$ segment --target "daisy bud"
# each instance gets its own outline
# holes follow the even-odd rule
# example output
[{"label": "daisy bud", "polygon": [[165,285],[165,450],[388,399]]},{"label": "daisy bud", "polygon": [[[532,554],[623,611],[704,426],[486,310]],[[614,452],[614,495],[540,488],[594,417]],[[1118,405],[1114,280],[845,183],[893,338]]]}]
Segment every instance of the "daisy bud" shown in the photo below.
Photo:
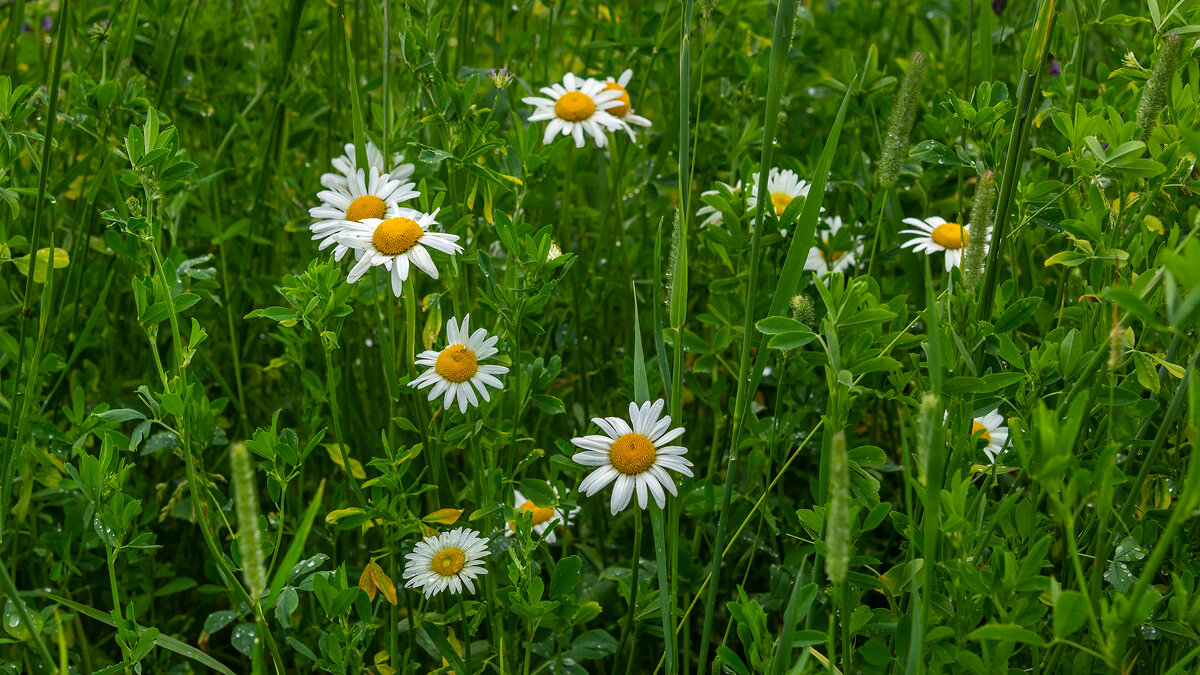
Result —
[{"label": "daisy bud", "polygon": [[1148,136],[1156,124],[1158,116],[1166,103],[1167,91],[1181,51],[1182,41],[1177,33],[1172,32],[1165,36],[1163,44],[1159,49],[1156,61],[1143,90],[1137,113],[1137,123],[1144,131],[1144,136]]},{"label": "daisy bud", "polygon": [[807,296],[799,294],[791,298],[790,305],[792,318],[797,321],[804,324],[810,328],[814,328],[816,323],[816,314],[814,306]]},{"label": "daisy bud", "polygon": [[844,432],[838,432],[832,439],[829,494],[830,498],[827,516],[826,540],[828,552],[825,562],[825,570],[832,585],[841,585],[845,580],[849,562],[850,545],[849,492],[849,471],[845,437]]},{"label": "daisy bud", "polygon": [[267,588],[266,573],[261,536],[257,521],[260,513],[254,472],[249,452],[241,442],[232,447],[231,456],[231,470],[234,499],[238,524],[238,537],[243,575],[251,597],[257,600]]},{"label": "daisy bud", "polygon": [[971,211],[969,232],[963,266],[963,278],[968,287],[974,290],[983,277],[986,253],[987,237],[991,221],[991,211],[995,196],[995,176],[993,171],[987,170],[977,182]]},{"label": "daisy bud", "polygon": [[915,119],[918,100],[918,95],[925,66],[925,58],[922,52],[916,51],[913,55],[908,69],[900,86],[899,93],[889,118],[883,151],[879,160],[877,179],[880,186],[886,188],[892,188],[898,183],[901,167],[907,152],[911,131]]}]

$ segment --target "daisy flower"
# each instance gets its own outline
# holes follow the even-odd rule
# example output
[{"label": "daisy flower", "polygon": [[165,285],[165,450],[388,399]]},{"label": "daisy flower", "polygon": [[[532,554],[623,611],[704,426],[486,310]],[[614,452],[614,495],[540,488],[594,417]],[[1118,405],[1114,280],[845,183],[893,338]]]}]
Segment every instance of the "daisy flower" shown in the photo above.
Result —
[{"label": "daisy flower", "polygon": [[486,401],[490,400],[487,385],[498,389],[503,386],[497,376],[508,373],[508,367],[479,363],[499,352],[494,346],[498,340],[497,336],[489,337],[487,331],[481,328],[469,333],[469,315],[462,320],[461,327],[454,316],[447,323],[446,331],[448,346],[441,351],[427,350],[417,356],[415,364],[429,368],[409,383],[410,387],[421,389],[433,385],[427,399],[431,401],[440,396],[444,396],[444,409],[449,409],[456,399],[461,413],[465,413],[468,406],[480,406],[476,391]]},{"label": "daisy flower", "polygon": [[984,450],[993,464],[1008,444],[1009,430],[1004,424],[1005,420],[996,409],[980,418],[975,418],[972,423],[971,434],[973,438],[982,438],[988,443]]},{"label": "daisy flower", "polygon": [[479,536],[476,531],[465,528],[458,528],[449,532],[425,539],[416,544],[412,552],[406,555],[407,562],[403,574],[406,588],[421,588],[426,599],[447,589],[453,594],[459,594],[464,586],[471,594],[475,592],[473,581],[487,572],[483,565],[483,559],[488,553],[488,540]]},{"label": "daisy flower", "polygon": [[[723,215],[716,207],[706,204],[696,211],[696,216],[703,219],[700,224],[703,227],[707,226],[718,227],[722,225],[723,221]],[[739,180],[735,185],[731,186],[722,182],[717,182],[736,197],[741,197],[742,193],[742,186]],[[701,192],[701,197],[708,195],[718,195],[722,192],[717,189]]]},{"label": "daisy flower", "polygon": [[635,114],[633,111],[630,97],[626,88],[633,75],[632,69],[627,69],[616,79],[609,77],[603,83],[606,92],[615,91],[619,93],[617,100],[619,104],[607,110],[611,115],[619,120],[632,139],[636,140],[633,126],[649,127],[653,124],[649,119]]},{"label": "daisy flower", "polygon": [[609,111],[628,104],[620,101],[621,91],[606,88],[606,84],[592,79],[581,80],[572,73],[566,73],[561,84],[557,83],[539,90],[550,98],[533,96],[522,98],[523,102],[536,107],[529,119],[530,123],[550,120],[544,132],[543,143],[549,145],[558,134],[573,136],[577,147],[582,148],[585,144],[585,133],[593,137],[598,148],[606,145],[605,131],[622,129],[625,124]]},{"label": "daisy flower", "polygon": [[426,214],[410,209],[402,209],[383,219],[376,217],[366,218],[359,222],[344,221],[340,230],[332,237],[339,244],[356,251],[358,261],[348,274],[348,282],[355,283],[372,267],[381,265],[390,272],[392,289],[396,297],[401,297],[403,282],[408,279],[410,263],[434,279],[440,275],[426,248],[430,248],[451,255],[461,253],[463,249],[457,242],[458,235],[432,231],[430,227],[437,224],[434,219],[437,213]]},{"label": "daisy flower", "polygon": [[[381,174],[387,174],[394,180],[405,182],[409,181],[415,171],[415,165],[408,163],[404,163],[403,153],[395,153],[393,157],[392,166],[388,167],[380,150],[373,142],[367,140],[366,145],[368,169],[375,169]],[[356,151],[354,143],[345,143],[344,148],[345,154],[333,159],[331,162],[336,172],[323,174],[321,184],[345,187],[348,178],[354,176],[357,170]]]},{"label": "daisy flower", "polygon": [[[774,212],[777,217],[782,215],[790,203],[797,197],[807,197],[811,186],[807,181],[800,179],[796,173],[790,170],[781,170],[776,167],[771,169],[768,175],[767,189]],[[747,200],[747,207],[752,210],[757,207],[758,185],[756,180],[751,187],[750,195]]]},{"label": "daisy flower", "polygon": [[362,170],[353,173],[343,185],[329,178],[332,174],[322,176],[322,183],[327,189],[316,194],[323,204],[310,209],[310,216],[317,220],[310,225],[313,240],[319,241],[319,250],[334,246],[334,259],[340,261],[349,248],[337,239],[345,230],[348,223],[359,223],[369,219],[395,218],[399,215],[399,204],[419,196],[413,183],[404,183],[371,168],[369,180]]},{"label": "daisy flower", "polygon": [[803,269],[815,272],[819,277],[831,272],[843,273],[855,264],[856,258],[862,252],[863,244],[860,238],[851,239],[851,248],[845,251],[833,250],[827,250],[835,234],[840,231],[843,226],[843,220],[838,216],[823,219],[829,229],[827,233],[822,236],[823,246],[814,246],[810,249]]},{"label": "daisy flower", "polygon": [[[538,507],[533,501],[526,498],[519,490],[515,490],[515,507],[521,517],[528,512],[532,520],[531,525],[533,533],[540,537],[549,529],[549,533],[545,534],[544,541],[548,544],[554,544],[557,538],[554,528],[566,525],[569,518],[577,508],[568,513],[557,507]],[[516,521],[510,521],[505,532],[506,536],[512,536],[516,531]],[[554,494],[558,494],[557,489]]]},{"label": "daisy flower", "polygon": [[647,402],[639,407],[635,402],[629,405],[630,424],[618,417],[591,419],[605,434],[572,438],[571,443],[584,451],[573,455],[573,460],[580,465],[598,467],[581,482],[579,489],[585,496],[591,496],[615,481],[610,506],[613,516],[625,508],[636,490],[639,508],[646,509],[648,495],[652,495],[660,508],[665,506],[664,488],[673,495],[677,494],[674,479],[666,472],[667,468],[690,477],[692,463],[683,457],[688,450],[681,446],[668,444],[685,433],[682,427],[671,429],[671,417],[661,415],[665,402],[660,399],[653,403]]},{"label": "daisy flower", "polygon": [[923,219],[907,217],[902,222],[915,228],[903,230],[899,234],[910,234],[915,236],[902,244],[902,248],[911,248],[916,252],[934,253],[942,250],[945,254],[945,268],[948,272],[951,268],[960,266],[968,240],[969,225],[965,226],[935,216]]}]

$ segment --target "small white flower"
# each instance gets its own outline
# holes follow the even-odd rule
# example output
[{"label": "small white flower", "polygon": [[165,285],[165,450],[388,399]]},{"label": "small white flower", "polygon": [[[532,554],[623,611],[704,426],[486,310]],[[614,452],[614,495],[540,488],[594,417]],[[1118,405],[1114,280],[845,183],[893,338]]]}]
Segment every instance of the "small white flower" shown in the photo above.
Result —
[{"label": "small white flower", "polygon": [[[696,216],[704,219],[700,222],[701,227],[720,227],[723,223],[723,215],[721,211],[713,206],[706,204],[697,210]],[[742,186],[739,180],[735,185],[731,186],[722,182],[718,182],[722,186],[736,197],[741,197],[742,193]],[[720,195],[721,191],[717,189],[713,189],[701,193],[702,197],[708,195]]]},{"label": "small white flower", "polygon": [[627,88],[633,74],[632,69],[627,69],[616,79],[609,77],[602,83],[607,91],[616,91],[620,93],[616,100],[620,103],[606,111],[620,121],[622,126],[633,140],[637,140],[633,126],[648,127],[652,126],[650,119],[634,114],[630,97]]},{"label": "small white flower", "polygon": [[[800,179],[796,173],[790,170],[781,170],[777,168],[772,168],[768,175],[767,189],[774,212],[777,217],[782,215],[790,203],[798,197],[807,197],[811,186],[807,181]],[[757,207],[758,191],[758,184],[756,179],[747,198],[747,208],[753,211]]]},{"label": "small white flower", "polygon": [[456,243],[459,237],[453,234],[431,231],[437,211],[431,214],[424,214],[414,210],[401,208],[394,215],[384,219],[368,218],[360,222],[343,221],[341,230],[333,236],[338,244],[356,250],[358,261],[348,274],[348,281],[355,284],[371,267],[381,265],[390,272],[392,288],[395,296],[400,297],[404,281],[408,279],[410,263],[434,279],[440,276],[426,247],[451,255],[462,252],[462,247]]},{"label": "small white flower", "polygon": [[577,148],[585,146],[585,133],[593,137],[598,148],[605,146],[607,141],[605,130],[617,130],[623,128],[623,123],[609,111],[625,104],[619,100],[620,91],[606,89],[604,83],[591,79],[581,80],[572,73],[566,73],[561,84],[557,83],[539,90],[550,98],[533,96],[522,98],[523,103],[535,106],[535,111],[529,118],[530,122],[548,121],[543,138],[544,144],[551,144],[558,134],[573,136]]},{"label": "small white flower", "polygon": [[610,506],[613,516],[625,508],[636,491],[639,508],[646,509],[648,495],[652,495],[660,508],[665,506],[665,490],[677,495],[674,479],[667,472],[668,468],[690,477],[692,463],[685,458],[687,448],[668,444],[685,433],[682,427],[671,429],[671,417],[661,415],[665,402],[661,398],[653,403],[648,402],[639,407],[636,403],[629,403],[630,424],[618,417],[591,419],[605,434],[572,438],[571,443],[583,450],[571,458],[581,465],[598,467],[581,482],[579,491],[589,497],[615,481]]},{"label": "small white flower", "polygon": [[483,564],[483,559],[488,553],[488,540],[479,536],[478,532],[465,528],[459,528],[440,535],[428,538],[416,544],[412,552],[406,555],[407,562],[403,574],[406,588],[422,588],[424,596],[428,598],[447,589],[453,594],[460,594],[464,586],[471,593],[475,592],[473,581],[487,572]]},{"label": "small white flower", "polygon": [[341,184],[327,179],[333,174],[326,174],[321,181],[327,188],[316,195],[322,202],[321,206],[310,208],[310,216],[317,220],[310,225],[313,240],[319,240],[319,250],[334,246],[334,259],[340,261],[348,249],[346,245],[337,241],[338,236],[346,230],[348,224],[361,222],[367,219],[378,219],[393,218],[399,215],[399,204],[419,196],[413,184],[391,179],[388,174],[382,174],[372,167],[369,180],[362,170],[355,172]]},{"label": "small white flower", "polygon": [[465,413],[468,406],[480,406],[476,390],[485,402],[490,400],[488,385],[499,390],[503,386],[497,376],[508,373],[508,367],[479,363],[499,352],[494,346],[498,340],[497,336],[489,337],[487,331],[481,328],[469,334],[469,315],[462,320],[461,327],[454,316],[448,320],[446,332],[448,346],[442,350],[426,350],[417,356],[415,363],[428,369],[409,383],[410,387],[421,389],[433,385],[427,399],[431,401],[444,395],[444,409],[449,409],[456,399],[461,413]]},{"label": "small white flower", "polygon": [[[578,507],[569,512],[564,512],[559,506],[547,507],[536,506],[533,501],[526,498],[519,490],[515,490],[515,505],[519,517],[530,514],[532,532],[540,537],[545,533],[544,540],[547,544],[554,544],[558,538],[554,529],[560,526],[566,526],[570,517],[577,511]],[[508,537],[516,533],[516,522],[509,522],[505,532]],[[558,495],[557,488],[554,494]],[[549,528],[550,532],[546,533]]]},{"label": "small white flower", "polygon": [[[843,251],[827,251],[826,249],[836,233],[840,231],[843,226],[842,220],[838,215],[831,218],[825,218],[824,222],[828,227],[828,233],[818,233],[825,247],[818,244],[811,247],[803,269],[814,272],[819,276],[823,276],[831,272],[843,273],[855,264],[857,256],[862,252],[863,244],[860,238],[853,239],[851,249]],[[831,266],[827,256],[833,260]]]},{"label": "small white flower", "polygon": [[[381,174],[387,174],[394,180],[407,183],[415,171],[415,165],[403,162],[404,158],[402,153],[395,153],[390,167],[386,165],[380,149],[372,141],[366,141],[367,169],[375,169]],[[356,159],[356,149],[354,143],[346,143],[344,146],[345,154],[330,161],[337,172],[323,174],[321,182],[328,187],[346,187],[347,179],[354,176],[357,170]]]},{"label": "small white flower", "polygon": [[902,222],[914,228],[901,230],[900,234],[916,235],[900,245],[904,248],[911,248],[915,251],[930,254],[940,251],[945,252],[945,266],[946,272],[961,265],[963,254],[969,238],[969,225],[963,226],[946,220],[940,217],[934,216],[923,219],[913,218],[904,218]]},{"label": "small white flower", "polygon": [[979,418],[975,418],[972,423],[971,433],[973,438],[981,437],[988,443],[984,450],[993,464],[1008,444],[1009,434],[1009,428],[1004,425],[1005,421],[997,409]]}]

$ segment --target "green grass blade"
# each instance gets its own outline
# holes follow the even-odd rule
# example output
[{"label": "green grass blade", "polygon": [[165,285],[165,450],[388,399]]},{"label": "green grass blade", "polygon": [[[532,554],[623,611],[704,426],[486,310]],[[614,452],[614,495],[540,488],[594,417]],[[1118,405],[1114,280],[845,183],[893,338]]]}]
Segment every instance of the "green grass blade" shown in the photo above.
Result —
[{"label": "green grass blade", "polygon": [[305,511],[301,523],[285,555],[274,573],[267,598],[263,603],[264,607],[269,608],[273,607],[276,599],[283,588],[294,565],[298,563],[303,553],[307,538],[311,531],[315,517],[322,505],[324,486],[323,480]]}]

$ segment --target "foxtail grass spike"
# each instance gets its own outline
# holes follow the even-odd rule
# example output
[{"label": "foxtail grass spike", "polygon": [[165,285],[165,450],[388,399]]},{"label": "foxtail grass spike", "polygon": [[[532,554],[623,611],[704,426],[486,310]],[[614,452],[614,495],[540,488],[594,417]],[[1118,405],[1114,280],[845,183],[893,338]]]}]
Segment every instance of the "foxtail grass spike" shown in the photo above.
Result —
[{"label": "foxtail grass spike", "polygon": [[915,119],[919,92],[925,66],[925,56],[921,51],[913,52],[910,64],[900,86],[899,93],[889,118],[883,150],[880,158],[877,177],[879,185],[884,188],[891,188],[897,185],[903,162],[907,153],[912,127]]},{"label": "foxtail grass spike", "polygon": [[919,481],[923,484],[928,484],[929,461],[932,455],[935,438],[939,425],[936,418],[938,406],[936,395],[927,392],[921,399],[918,415],[918,445],[917,452],[918,474]]},{"label": "foxtail grass spike", "polygon": [[241,555],[243,573],[251,598],[257,600],[268,586],[260,531],[258,527],[258,518],[260,514],[254,470],[249,452],[241,442],[232,447],[231,458],[233,493],[237,515],[239,548]]},{"label": "foxtail grass spike", "polygon": [[850,533],[849,508],[849,473],[845,434],[839,431],[832,439],[830,482],[830,498],[826,538],[828,553],[825,563],[825,570],[831,584],[839,586],[845,581],[849,563]]},{"label": "foxtail grass spike", "polygon": [[1137,123],[1144,131],[1144,137],[1148,137],[1157,123],[1157,119],[1166,103],[1171,79],[1176,67],[1182,46],[1182,41],[1178,33],[1170,33],[1164,37],[1163,45],[1158,49],[1157,58],[1143,90],[1137,113]]},{"label": "foxtail grass spike", "polygon": [[986,255],[986,241],[992,217],[992,208],[995,197],[995,173],[988,169],[978,180],[971,210],[963,270],[964,281],[970,289],[975,289],[983,278]]}]

